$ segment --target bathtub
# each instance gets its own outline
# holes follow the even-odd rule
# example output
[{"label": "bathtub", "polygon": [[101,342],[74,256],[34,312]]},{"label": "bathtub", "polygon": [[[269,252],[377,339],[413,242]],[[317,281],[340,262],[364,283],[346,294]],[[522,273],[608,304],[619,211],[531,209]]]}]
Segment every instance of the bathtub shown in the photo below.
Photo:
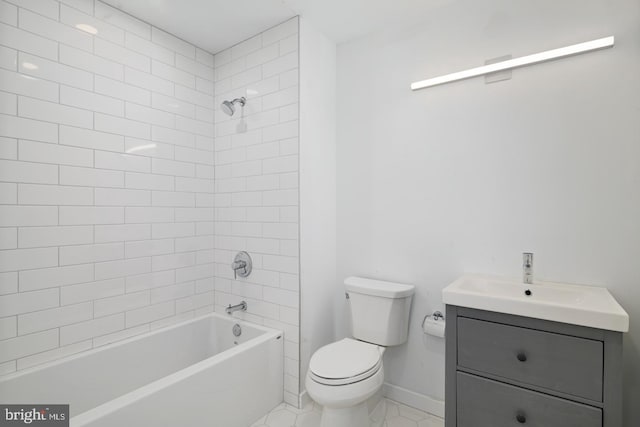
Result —
[{"label": "bathtub", "polygon": [[[217,314],[210,314],[189,321],[3,377],[0,381],[0,403],[33,404],[70,404],[71,427],[248,427],[283,400],[283,336],[282,332]],[[239,337],[234,336],[232,329],[238,323],[243,331]]]}]

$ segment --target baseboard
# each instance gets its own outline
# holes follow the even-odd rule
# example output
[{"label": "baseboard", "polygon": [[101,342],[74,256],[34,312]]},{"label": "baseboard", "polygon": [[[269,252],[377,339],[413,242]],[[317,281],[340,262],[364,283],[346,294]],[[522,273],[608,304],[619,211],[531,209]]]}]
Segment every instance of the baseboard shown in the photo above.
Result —
[{"label": "baseboard", "polygon": [[444,419],[445,411],[445,406],[443,401],[418,393],[388,383],[384,383],[383,390],[383,394],[386,398],[420,410]]},{"label": "baseboard", "polygon": [[[384,383],[382,391],[382,395],[389,399],[434,415],[441,418],[445,418],[444,401],[443,401],[418,393],[388,383]],[[312,401],[306,390],[299,394],[299,408],[303,408],[312,402]]]}]

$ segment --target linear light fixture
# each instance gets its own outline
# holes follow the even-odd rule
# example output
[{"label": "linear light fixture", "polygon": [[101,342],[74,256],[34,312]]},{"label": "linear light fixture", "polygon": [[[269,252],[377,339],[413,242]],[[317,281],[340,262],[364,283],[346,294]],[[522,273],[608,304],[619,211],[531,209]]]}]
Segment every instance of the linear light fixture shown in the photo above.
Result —
[{"label": "linear light fixture", "polygon": [[512,69],[534,64],[601,49],[612,47],[614,46],[614,36],[607,37],[560,48],[529,55],[471,69],[415,82],[411,84],[411,90],[416,90],[483,75],[500,71]]}]

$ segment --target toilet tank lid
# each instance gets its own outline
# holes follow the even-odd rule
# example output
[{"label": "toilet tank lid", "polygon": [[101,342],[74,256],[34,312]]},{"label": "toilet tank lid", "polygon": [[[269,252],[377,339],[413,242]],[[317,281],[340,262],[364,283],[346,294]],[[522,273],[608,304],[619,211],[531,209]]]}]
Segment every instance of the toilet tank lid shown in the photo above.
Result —
[{"label": "toilet tank lid", "polygon": [[415,286],[411,285],[365,278],[353,276],[345,279],[344,282],[346,290],[350,292],[389,298],[403,298],[411,296],[414,294]]}]

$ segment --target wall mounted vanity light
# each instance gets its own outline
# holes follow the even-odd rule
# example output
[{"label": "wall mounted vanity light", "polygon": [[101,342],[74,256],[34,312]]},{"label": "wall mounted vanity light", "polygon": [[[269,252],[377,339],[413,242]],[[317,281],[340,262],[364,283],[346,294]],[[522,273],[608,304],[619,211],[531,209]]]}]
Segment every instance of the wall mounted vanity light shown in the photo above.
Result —
[{"label": "wall mounted vanity light", "polygon": [[599,39],[525,56],[462,71],[411,83],[411,90],[416,90],[483,75],[516,68],[579,54],[601,49],[614,47],[614,36],[611,36]]}]

